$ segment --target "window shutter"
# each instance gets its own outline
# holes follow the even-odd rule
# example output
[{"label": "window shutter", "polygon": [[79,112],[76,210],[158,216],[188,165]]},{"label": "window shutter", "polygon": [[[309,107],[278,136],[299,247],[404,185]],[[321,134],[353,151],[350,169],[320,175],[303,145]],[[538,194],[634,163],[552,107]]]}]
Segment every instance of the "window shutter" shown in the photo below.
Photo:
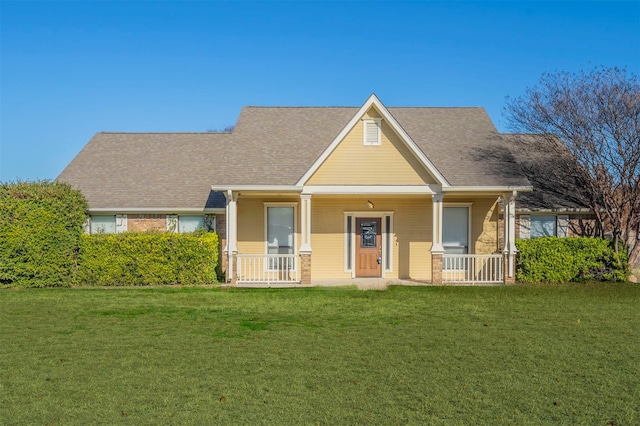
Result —
[{"label": "window shutter", "polygon": [[87,217],[84,221],[83,226],[83,230],[85,234],[90,234],[91,232],[91,221],[90,217]]},{"label": "window shutter", "polygon": [[177,232],[178,230],[178,216],[176,215],[167,215],[166,218],[166,230],[169,232]]},{"label": "window shutter", "polygon": [[127,230],[127,215],[116,215],[116,233],[120,233],[128,231]]},{"label": "window shutter", "polygon": [[529,239],[530,237],[530,215],[520,215],[519,222],[520,227],[519,234],[519,238],[522,239]]},{"label": "window shutter", "polygon": [[569,216],[567,215],[558,215],[557,218],[557,236],[560,237],[568,237],[569,235],[568,231],[569,229]]},{"label": "window shutter", "polygon": [[363,145],[380,145],[380,119],[368,119],[364,121],[364,138]]}]

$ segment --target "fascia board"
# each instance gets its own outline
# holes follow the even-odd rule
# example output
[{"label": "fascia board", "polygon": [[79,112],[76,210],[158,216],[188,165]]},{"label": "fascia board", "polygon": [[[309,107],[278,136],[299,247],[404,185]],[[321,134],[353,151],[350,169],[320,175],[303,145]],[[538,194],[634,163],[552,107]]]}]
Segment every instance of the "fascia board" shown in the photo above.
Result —
[{"label": "fascia board", "polygon": [[338,195],[351,194],[355,195],[360,194],[379,194],[383,195],[404,194],[409,195],[413,194],[422,195],[431,195],[436,193],[432,187],[427,185],[377,185],[373,186],[369,185],[309,185],[303,187],[303,193],[314,194],[333,194]]},{"label": "fascia board", "polygon": [[531,186],[457,186],[453,187],[443,187],[442,192],[454,193],[461,192],[493,192],[500,193],[516,191],[519,192],[531,192],[534,188]]},{"label": "fascia board", "polygon": [[282,185],[230,185],[222,186],[212,185],[211,188],[212,191],[224,192],[229,191],[251,191],[262,192],[266,191],[271,192],[302,192],[302,186]]},{"label": "fascia board", "polygon": [[593,210],[588,208],[572,208],[540,209],[516,208],[516,213],[525,213],[535,215],[535,214],[556,213],[593,213]]},{"label": "fascia board", "polygon": [[165,214],[188,213],[225,213],[225,208],[194,208],[176,207],[148,208],[126,207],[119,208],[117,207],[111,207],[107,208],[89,208],[87,213],[116,214]]}]

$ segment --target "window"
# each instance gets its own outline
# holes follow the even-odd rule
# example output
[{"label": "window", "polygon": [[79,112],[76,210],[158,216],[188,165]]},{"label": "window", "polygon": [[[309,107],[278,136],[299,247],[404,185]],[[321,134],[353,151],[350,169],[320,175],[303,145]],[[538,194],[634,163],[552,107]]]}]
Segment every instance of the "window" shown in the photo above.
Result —
[{"label": "window", "polygon": [[374,146],[381,145],[381,119],[377,118],[372,119],[365,119],[363,122],[363,145],[368,146]]},{"label": "window", "polygon": [[443,240],[444,252],[447,254],[465,254],[469,253],[469,207],[443,207]]},{"label": "window", "polygon": [[[295,210],[293,206],[267,206],[266,211],[266,234],[267,254],[272,255],[289,255],[295,253]],[[269,257],[268,264],[268,270],[280,270],[295,269],[295,260],[285,257],[274,257]]]},{"label": "window", "polygon": [[530,238],[533,238],[549,236],[557,236],[556,227],[556,216],[531,216],[530,221]]},{"label": "window", "polygon": [[519,217],[520,227],[519,237],[522,239],[546,237],[550,236],[567,237],[568,235],[569,221],[569,215],[522,215]]},{"label": "window", "polygon": [[384,227],[386,247],[385,254],[385,271],[392,271],[392,255],[391,257],[392,249],[392,243],[391,245],[392,237],[392,231],[391,216],[385,216],[385,227]]},{"label": "window", "polygon": [[295,235],[294,212],[294,207],[267,207],[267,254],[294,254],[295,250],[294,239]]},{"label": "window", "polygon": [[91,216],[90,229],[90,234],[107,234],[116,233],[116,215],[99,215],[97,216]]},{"label": "window", "polygon": [[352,271],[352,240],[353,216],[346,216],[346,220],[345,243],[345,271]]},{"label": "window", "polygon": [[178,218],[178,231],[181,233],[186,233],[193,232],[199,229],[203,229],[205,227],[204,220],[204,216],[187,216],[179,215]]}]

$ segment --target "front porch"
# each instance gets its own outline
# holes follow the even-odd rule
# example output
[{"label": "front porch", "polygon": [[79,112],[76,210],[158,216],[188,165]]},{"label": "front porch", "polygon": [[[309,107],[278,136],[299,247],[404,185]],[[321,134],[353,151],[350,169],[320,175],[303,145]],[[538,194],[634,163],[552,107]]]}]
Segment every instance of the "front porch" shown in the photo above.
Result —
[{"label": "front porch", "polygon": [[[325,286],[354,284],[364,288],[383,288],[390,284],[415,285],[421,285],[458,284],[467,285],[513,283],[505,272],[509,267],[509,260],[507,255],[493,254],[442,254],[441,272],[441,282],[388,278],[365,278],[310,280],[303,282],[301,255],[245,254],[237,254],[235,262],[236,266],[235,285],[239,287],[277,287],[284,288],[314,285]],[[432,265],[438,265],[437,261]]]},{"label": "front porch", "polygon": [[[308,194],[268,194],[246,191],[241,194],[228,190],[224,255],[227,265],[227,284],[245,287],[267,287],[323,285],[330,282],[349,284],[367,276],[385,283],[406,282],[437,285],[444,284],[465,285],[515,283],[515,194],[508,193],[471,196],[456,194],[426,194],[380,195],[376,196],[316,195]],[[455,232],[462,240],[451,240],[451,216],[462,213],[464,232]],[[504,210],[504,229],[497,229],[501,204]],[[365,262],[369,269],[361,268]]]}]

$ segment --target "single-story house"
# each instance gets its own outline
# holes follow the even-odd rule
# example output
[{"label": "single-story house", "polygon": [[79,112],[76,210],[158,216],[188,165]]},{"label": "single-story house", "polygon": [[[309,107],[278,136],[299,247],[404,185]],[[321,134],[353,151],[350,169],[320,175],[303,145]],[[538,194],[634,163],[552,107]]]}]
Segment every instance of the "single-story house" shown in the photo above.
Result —
[{"label": "single-story house", "polygon": [[[515,239],[525,233],[522,215],[516,228],[516,216],[519,198],[535,189],[522,165],[529,155],[514,149],[516,135],[500,135],[483,108],[387,107],[373,94],[359,107],[244,107],[232,133],[97,133],[57,178],[80,189],[88,199],[91,219],[86,232],[112,232],[162,230],[186,232],[203,227],[220,233],[222,263],[230,284],[292,282],[306,284],[325,281],[372,277],[394,280],[405,279],[435,283],[450,282],[514,282]],[[528,228],[531,235],[537,226],[550,231],[546,220],[553,215],[555,229],[564,229],[562,213],[528,211]]]}]

